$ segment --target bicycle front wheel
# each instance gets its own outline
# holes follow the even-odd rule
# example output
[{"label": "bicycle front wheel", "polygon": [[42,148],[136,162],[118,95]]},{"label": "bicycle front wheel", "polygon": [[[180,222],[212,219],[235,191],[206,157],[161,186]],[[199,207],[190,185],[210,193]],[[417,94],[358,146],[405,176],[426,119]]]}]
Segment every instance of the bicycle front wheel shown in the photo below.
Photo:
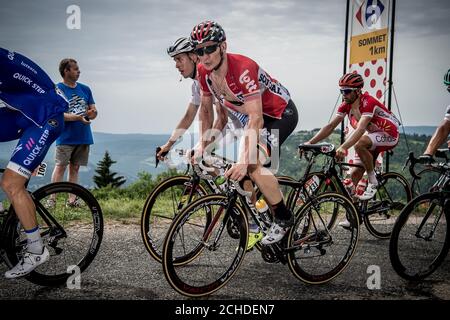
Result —
[{"label": "bicycle front wheel", "polygon": [[[293,274],[302,281],[311,284],[319,284],[328,282],[343,272],[351,260],[356,248],[359,236],[359,223],[357,211],[350,200],[338,193],[324,193],[312,199],[304,205],[296,215],[296,222],[289,232],[287,248],[288,256],[288,265]],[[331,215],[339,223],[333,224],[329,229],[328,224]],[[343,227],[338,224],[346,220],[349,222],[349,226]]]},{"label": "bicycle front wheel", "polygon": [[[190,297],[198,297],[211,294],[225,285],[237,271],[241,264],[247,248],[248,235],[247,218],[245,212],[237,202],[228,210],[228,197],[221,195],[208,195],[193,202],[182,211],[174,220],[168,231],[164,244],[163,257],[163,268],[165,276],[169,283],[177,292]],[[227,231],[228,218],[232,220],[235,229],[232,236]],[[211,211],[213,219],[209,225],[205,224],[205,211]],[[179,256],[186,256],[186,263],[177,266],[176,261]]]},{"label": "bicycle front wheel", "polygon": [[433,186],[438,180],[439,176],[441,175],[441,171],[436,168],[432,167],[430,168],[426,168],[422,170],[417,174],[419,178],[413,178],[411,185],[411,188],[414,196],[418,196],[425,193],[435,191],[431,190]]},{"label": "bicycle front wheel", "polygon": [[433,192],[424,194],[416,198],[408,204],[402,212],[395,225],[392,232],[389,249],[391,263],[395,271],[403,278],[409,280],[421,280],[433,273],[444,260],[449,250],[450,242],[450,203],[448,200],[448,193],[440,192]]},{"label": "bicycle front wheel", "polygon": [[191,177],[182,175],[169,178],[163,181],[157,185],[145,201],[141,218],[141,235],[146,248],[150,255],[158,262],[162,262],[162,246],[167,232],[172,221],[177,214],[191,202],[198,198],[207,194],[206,190],[202,185],[193,183]]},{"label": "bicycle front wheel", "polygon": [[[50,259],[30,273],[26,278],[36,284],[46,286],[56,286],[64,284],[77,267],[81,273],[90,265],[99,250],[103,234],[103,219],[101,207],[93,195],[86,189],[79,185],[67,182],[59,182],[47,185],[32,193],[32,197],[36,206],[37,219],[43,241],[50,253]],[[8,257],[13,264],[17,263],[21,257],[23,248],[27,241],[24,230],[14,213],[7,223]]]},{"label": "bicycle front wheel", "polygon": [[374,197],[370,200],[368,200],[365,212],[363,213],[364,223],[369,232],[374,236],[380,239],[388,239],[391,235],[392,230],[396,220],[400,214],[401,210],[405,207],[412,197],[411,190],[408,181],[400,174],[394,172],[382,173],[380,184]]}]

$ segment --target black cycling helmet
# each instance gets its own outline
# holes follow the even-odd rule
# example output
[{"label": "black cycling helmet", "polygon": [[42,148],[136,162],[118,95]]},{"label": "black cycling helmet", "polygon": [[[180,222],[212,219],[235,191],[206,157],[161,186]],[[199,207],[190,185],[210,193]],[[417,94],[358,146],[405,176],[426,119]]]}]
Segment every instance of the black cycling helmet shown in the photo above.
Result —
[{"label": "black cycling helmet", "polygon": [[448,86],[450,85],[450,68],[444,76],[444,83],[447,87]]},{"label": "black cycling helmet", "polygon": [[211,41],[219,43],[225,41],[226,39],[225,31],[223,29],[219,24],[213,21],[208,20],[200,23],[194,27],[191,33],[190,38],[191,43],[196,47],[201,44],[206,42]]},{"label": "black cycling helmet", "polygon": [[189,39],[185,37],[181,37],[174,42],[174,44],[167,49],[167,52],[170,57],[173,57],[181,53],[187,53],[191,52],[195,49],[194,48],[192,44],[189,40]]}]

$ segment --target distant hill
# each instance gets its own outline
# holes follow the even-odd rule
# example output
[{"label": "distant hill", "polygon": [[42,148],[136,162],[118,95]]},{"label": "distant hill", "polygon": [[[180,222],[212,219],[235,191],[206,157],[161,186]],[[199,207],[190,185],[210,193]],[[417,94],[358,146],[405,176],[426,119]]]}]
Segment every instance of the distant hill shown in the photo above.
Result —
[{"label": "distant hill", "polygon": [[[132,134],[113,134],[94,132],[94,140],[95,144],[91,147],[88,166],[80,168],[80,183],[89,188],[94,188],[93,178],[97,164],[103,157],[106,150],[108,150],[113,160],[118,162],[111,167],[111,169],[126,178],[128,184],[136,180],[138,172],[145,171],[156,174],[166,170],[165,165],[154,169],[154,156],[156,147],[166,142],[170,135]],[[46,177],[37,177],[32,179],[30,183],[30,188],[33,189],[50,182],[54,164],[55,144],[53,144],[44,160],[48,166]],[[0,166],[4,167],[8,161],[12,151],[17,143],[17,141],[0,143]]]},{"label": "distant hill", "polygon": [[437,127],[435,126],[406,126],[404,127],[406,134],[415,135],[413,134],[421,135],[432,136],[435,131]]},{"label": "distant hill", "polygon": [[[94,184],[92,179],[98,162],[102,159],[106,149],[117,163],[112,166],[112,170],[123,176],[127,179],[126,186],[137,179],[137,174],[142,171],[148,172],[154,175],[166,170],[167,166],[163,165],[155,169],[154,164],[155,148],[167,141],[169,135],[137,134],[114,134],[94,132],[94,138],[95,144],[92,146],[88,166],[81,169],[80,174],[80,180],[81,184],[89,188],[93,188]],[[300,131],[291,136],[283,147],[281,172],[288,174],[297,175],[298,171],[298,161],[291,155],[296,153],[296,145],[300,142],[305,141],[310,137],[312,133],[308,131]],[[435,127],[427,126],[404,127],[408,135],[409,147],[417,152],[423,151],[424,146],[429,139],[429,136],[435,131]],[[53,144],[45,160],[48,165],[47,175],[43,178],[33,178],[29,186],[33,189],[50,182],[51,176],[54,166],[54,155],[55,151]],[[5,166],[9,158],[14,147],[17,142],[12,142],[0,143],[0,166]],[[402,162],[407,153],[407,147],[405,143],[405,139],[402,139],[391,163],[396,166],[401,166],[395,162]],[[193,143],[185,139],[180,145],[186,148],[190,147]],[[339,143],[339,135],[335,134],[331,139],[334,143]]]}]

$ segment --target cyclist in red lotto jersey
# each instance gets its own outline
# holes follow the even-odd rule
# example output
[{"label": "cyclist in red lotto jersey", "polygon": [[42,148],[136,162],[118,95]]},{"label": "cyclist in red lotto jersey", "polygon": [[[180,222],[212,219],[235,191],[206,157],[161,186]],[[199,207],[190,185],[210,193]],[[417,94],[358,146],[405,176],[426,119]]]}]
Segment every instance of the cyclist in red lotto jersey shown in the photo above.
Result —
[{"label": "cyclist in red lotto jersey", "polygon": [[[225,176],[235,180],[242,180],[247,174],[256,183],[268,202],[274,209],[274,221],[268,233],[260,242],[265,246],[281,240],[294,221],[293,215],[284,204],[277,180],[271,171],[264,167],[264,158],[256,156],[260,152],[257,148],[258,144],[263,145],[267,156],[271,155],[272,167],[274,160],[273,154],[279,156],[279,148],[295,128],[298,122],[298,113],[287,89],[260,67],[256,62],[245,56],[236,54],[227,53],[227,44],[224,30],[219,24],[213,21],[204,21],[193,28],[190,38],[195,48],[195,53],[199,56],[198,75],[202,95],[200,113],[201,126],[200,131],[200,144],[196,151],[197,155],[202,154],[214,138],[206,135],[207,131],[212,128],[220,132],[223,128],[228,113],[235,114],[241,121],[244,127],[244,137],[241,144],[238,162],[227,171]],[[212,108],[213,96],[219,101],[222,107],[213,126],[214,115]]]},{"label": "cyclist in red lotto jersey", "polygon": [[[343,96],[344,101],[339,107],[337,113],[328,124],[324,127],[311,139],[307,143],[314,144],[328,137],[343,119],[347,114],[351,125],[355,130],[347,139],[336,151],[336,158],[343,159],[347,153],[347,150],[353,146],[367,172],[369,182],[365,191],[359,198],[363,200],[371,199],[376,193],[378,183],[374,171],[374,162],[380,152],[393,149],[398,143],[399,139],[399,129],[400,123],[392,113],[379,101],[367,93],[362,93],[364,82],[363,78],[357,73],[348,73],[341,77],[339,81],[340,90]],[[351,174],[354,186],[361,179],[364,173],[364,169],[360,168],[353,168]]]}]

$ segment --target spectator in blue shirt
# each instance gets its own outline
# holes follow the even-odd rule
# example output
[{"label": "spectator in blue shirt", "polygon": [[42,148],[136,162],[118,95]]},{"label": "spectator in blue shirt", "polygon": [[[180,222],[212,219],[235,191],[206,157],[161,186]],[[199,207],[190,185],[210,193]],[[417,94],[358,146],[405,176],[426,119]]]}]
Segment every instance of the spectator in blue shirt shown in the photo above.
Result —
[{"label": "spectator in blue shirt", "polygon": [[[86,166],[88,161],[90,146],[93,142],[93,138],[91,128],[91,121],[97,117],[97,111],[92,93],[89,87],[81,83],[77,82],[80,75],[80,70],[77,62],[73,59],[63,59],[60,63],[59,70],[64,81],[57,84],[58,88],[63,92],[69,102],[69,109],[64,115],[64,129],[61,135],[56,141],[56,154],[55,158],[56,164],[52,176],[52,182],[62,181],[67,166],[69,166],[68,182],[78,183],[78,175],[80,166]],[[76,198],[69,198],[68,205],[76,205]]]}]

